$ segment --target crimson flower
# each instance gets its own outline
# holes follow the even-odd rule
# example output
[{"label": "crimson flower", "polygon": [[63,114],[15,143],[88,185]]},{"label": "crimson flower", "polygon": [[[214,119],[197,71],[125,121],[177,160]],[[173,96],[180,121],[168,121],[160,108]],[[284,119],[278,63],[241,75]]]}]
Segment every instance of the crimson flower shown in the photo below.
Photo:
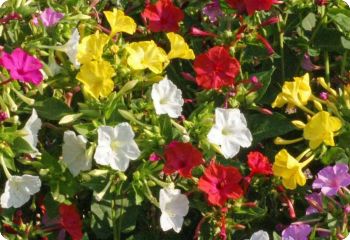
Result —
[{"label": "crimson flower", "polygon": [[69,234],[72,238],[74,240],[80,240],[83,238],[82,227],[82,222],[79,214],[78,211],[74,205],[68,205],[62,204],[59,206],[60,222],[62,226]]},{"label": "crimson flower", "polygon": [[181,9],[175,6],[172,2],[172,0],[158,0],[157,4],[148,4],[141,15],[148,23],[148,28],[153,32],[177,32],[179,29],[179,22],[184,19],[184,15]]},{"label": "crimson flower", "polygon": [[243,195],[243,191],[239,183],[242,179],[242,176],[237,168],[229,166],[225,166],[212,162],[209,167],[205,169],[204,175],[199,179],[198,186],[199,189],[207,194],[208,200],[210,204],[220,206],[224,205],[228,199],[238,199]]},{"label": "crimson flower", "polygon": [[40,70],[43,67],[41,62],[36,58],[30,55],[20,48],[17,48],[10,54],[3,52],[0,61],[0,65],[7,69],[10,73],[11,78],[23,82],[32,83],[36,85],[40,84],[43,79],[43,76]]},{"label": "crimson flower", "polygon": [[239,74],[240,68],[240,64],[238,60],[230,55],[229,51],[225,48],[221,46],[217,46],[212,48],[207,52],[203,54],[197,55],[194,64],[194,69],[197,75],[196,77],[196,81],[198,85],[206,89],[219,89],[225,86],[229,86],[234,84],[235,77]]},{"label": "crimson flower", "polygon": [[247,15],[252,15],[256,12],[254,11],[260,11],[264,10],[265,11],[269,11],[273,4],[277,4],[280,2],[276,0],[226,0],[227,3],[233,8],[237,10],[240,14],[246,12],[249,14]]},{"label": "crimson flower", "polygon": [[189,143],[185,143],[173,141],[168,145],[166,146],[165,151],[165,159],[166,159],[163,171],[168,175],[177,172],[182,176],[188,178],[192,177],[191,171],[195,167],[203,163],[203,157],[201,152],[194,147]]},{"label": "crimson flower", "polygon": [[247,157],[248,159],[248,164],[250,171],[251,171],[250,176],[252,176],[256,174],[267,175],[272,175],[272,166],[267,157],[261,153],[257,151],[253,151],[249,153]]}]

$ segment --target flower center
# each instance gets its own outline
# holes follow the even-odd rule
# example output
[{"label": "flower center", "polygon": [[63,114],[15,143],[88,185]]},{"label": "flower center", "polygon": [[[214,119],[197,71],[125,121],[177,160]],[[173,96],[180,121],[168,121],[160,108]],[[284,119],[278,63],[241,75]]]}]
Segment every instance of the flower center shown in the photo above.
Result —
[{"label": "flower center", "polygon": [[160,104],[163,105],[168,103],[168,99],[164,97],[165,98],[161,98],[160,100]]},{"label": "flower center", "polygon": [[116,141],[112,141],[110,145],[110,147],[111,147],[113,151],[115,151],[121,146],[120,142]]},{"label": "flower center", "polygon": [[233,133],[232,129],[228,128],[229,127],[225,127],[221,130],[223,131],[221,132],[223,136],[228,136],[232,134],[233,134]]}]

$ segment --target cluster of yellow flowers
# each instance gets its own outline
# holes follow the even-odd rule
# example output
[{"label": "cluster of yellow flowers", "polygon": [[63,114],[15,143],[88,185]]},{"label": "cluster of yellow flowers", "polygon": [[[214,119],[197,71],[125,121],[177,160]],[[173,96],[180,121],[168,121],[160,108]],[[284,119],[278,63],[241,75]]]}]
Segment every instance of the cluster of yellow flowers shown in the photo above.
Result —
[{"label": "cluster of yellow flowers", "polygon": [[[282,149],[275,157],[275,162],[273,166],[274,175],[282,178],[282,182],[285,187],[289,189],[295,189],[298,185],[303,186],[306,182],[305,176],[301,170],[310,163],[315,155],[311,152],[323,144],[327,146],[335,146],[334,137],[341,128],[343,124],[341,118],[336,108],[332,102],[328,100],[323,100],[313,95],[310,85],[310,79],[309,74],[306,74],[302,77],[295,77],[293,81],[289,81],[285,82],[282,88],[282,92],[278,95],[272,105],[273,108],[278,107],[282,107],[287,104],[287,112],[292,112],[297,108],[303,110],[307,115],[307,124],[299,120],[292,121],[293,124],[299,129],[303,130],[303,137],[291,140],[286,140],[279,137],[275,139],[275,144],[285,145],[299,142],[305,139],[309,142],[309,147],[301,154],[296,158],[291,156],[286,149]],[[318,78],[317,81],[330,95],[337,96],[337,92],[328,86],[323,78]],[[306,106],[312,100],[314,107],[319,111],[316,113]],[[330,112],[323,110],[322,104],[326,105],[328,109],[338,116],[332,116]],[[305,158],[306,156],[306,160],[302,161]]]},{"label": "cluster of yellow flowers", "polygon": [[[98,31],[91,35],[84,37],[78,47],[77,59],[82,65],[79,72],[75,78],[84,84],[84,90],[96,99],[100,97],[106,97],[114,90],[114,82],[112,78],[117,75],[111,63],[103,59],[104,49],[109,42],[118,34],[123,32],[130,34],[134,34],[136,30],[137,26],[133,19],[125,15],[123,11],[113,8],[113,12],[109,11],[105,11],[104,13],[111,27],[111,32],[109,36]],[[187,59],[191,60],[195,58],[195,54],[185,41],[183,37],[175,33],[170,32],[165,34],[170,42],[171,49],[168,54],[152,40],[148,41],[134,42],[126,45],[125,49],[128,55],[127,60],[127,65],[133,70],[143,70],[147,69],[156,74],[161,74],[165,68],[169,63],[171,59],[178,58]],[[119,48],[113,45],[111,50],[118,50],[113,52],[117,53]]]}]

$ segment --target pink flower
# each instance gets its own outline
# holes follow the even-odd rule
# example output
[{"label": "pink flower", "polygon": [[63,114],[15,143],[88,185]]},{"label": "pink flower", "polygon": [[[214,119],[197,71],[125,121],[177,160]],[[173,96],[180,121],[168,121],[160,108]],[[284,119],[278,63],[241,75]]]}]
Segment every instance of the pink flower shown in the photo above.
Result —
[{"label": "pink flower", "polygon": [[7,69],[10,73],[11,78],[23,82],[31,83],[35,85],[39,85],[43,79],[43,76],[40,70],[43,67],[40,61],[36,58],[30,55],[20,48],[16,48],[11,54],[4,52],[0,59],[0,65]]},{"label": "pink flower", "polygon": [[57,12],[50,8],[46,8],[40,15],[39,17],[35,17],[33,20],[34,25],[39,25],[39,23],[38,18],[39,18],[44,26],[47,27],[53,26],[57,24],[64,16],[64,14]]}]

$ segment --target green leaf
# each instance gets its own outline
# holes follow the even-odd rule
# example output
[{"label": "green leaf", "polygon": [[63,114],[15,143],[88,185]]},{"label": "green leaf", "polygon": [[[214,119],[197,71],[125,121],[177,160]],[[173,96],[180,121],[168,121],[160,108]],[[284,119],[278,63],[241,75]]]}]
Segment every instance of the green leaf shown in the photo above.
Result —
[{"label": "green leaf", "polygon": [[19,137],[14,140],[14,146],[15,146],[14,150],[18,153],[32,153],[34,151],[30,145],[29,145],[23,138]]},{"label": "green leaf", "polygon": [[98,202],[94,201],[91,205],[91,211],[92,215],[91,220],[91,227],[98,239],[109,239],[112,235],[112,231],[105,230],[108,229],[112,229],[113,224],[112,219],[112,215],[111,202],[112,201],[103,199],[104,200],[102,200]]},{"label": "green leaf", "polygon": [[71,114],[72,114],[72,110],[63,102],[55,98],[48,98],[43,101],[37,101],[34,106],[38,113],[40,117],[50,120],[59,120],[66,115]]},{"label": "green leaf", "polygon": [[338,30],[329,28],[321,27],[316,36],[314,42],[315,46],[319,48],[331,50],[338,50],[342,49],[341,39],[342,35]]},{"label": "green leaf", "polygon": [[173,135],[172,126],[170,118],[166,115],[162,114],[164,115],[159,116],[160,130],[162,136],[163,136],[167,143],[171,141],[173,139]]},{"label": "green leaf", "polygon": [[350,49],[350,40],[348,40],[344,37],[342,35],[341,40],[342,46],[346,49]]},{"label": "green leaf", "polygon": [[258,96],[255,100],[255,101],[259,101],[265,94],[271,82],[271,79],[274,72],[276,68],[273,66],[271,69],[271,70],[258,73],[254,74],[257,78],[258,77],[259,80],[262,84],[264,86],[257,91]]},{"label": "green leaf", "polygon": [[310,31],[315,27],[316,23],[316,16],[315,14],[311,12],[312,13],[310,13],[303,19],[301,24],[304,30],[309,31]]},{"label": "green leaf", "polygon": [[328,165],[329,165],[336,162],[348,163],[349,162],[349,158],[346,153],[344,149],[337,147],[332,147],[322,156],[321,161],[323,164]]}]

